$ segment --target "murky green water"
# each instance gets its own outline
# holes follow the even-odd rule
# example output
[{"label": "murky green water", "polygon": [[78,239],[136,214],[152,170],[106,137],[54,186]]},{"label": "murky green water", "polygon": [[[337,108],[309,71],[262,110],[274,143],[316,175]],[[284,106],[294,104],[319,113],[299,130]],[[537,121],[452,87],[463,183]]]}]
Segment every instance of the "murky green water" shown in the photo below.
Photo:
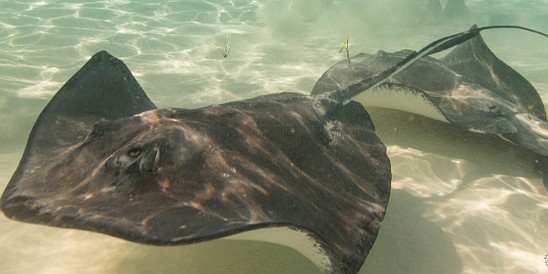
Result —
[{"label": "murky green water", "polygon": [[[33,123],[45,104],[69,77],[96,51],[106,50],[124,61],[153,101],[160,107],[196,107],[285,91],[309,93],[315,82],[325,70],[346,56],[337,54],[346,35],[350,35],[350,54],[383,50],[417,49],[440,37],[467,29],[473,24],[517,24],[548,32],[548,1],[504,1],[486,0],[466,1],[472,13],[468,18],[450,19],[427,12],[426,1],[331,1],[327,0],[233,1],[43,1],[1,1],[0,7],[0,184],[2,190],[16,167]],[[378,239],[361,272],[368,273],[548,273],[543,259],[548,250],[548,199],[539,177],[532,168],[530,155],[494,138],[475,135],[435,121],[396,112],[374,109],[372,114],[380,136],[387,145],[393,167],[393,194]],[[228,241],[217,241],[182,247],[148,247],[97,234],[13,222],[1,215],[0,223],[0,273],[198,273],[317,273],[317,269],[304,257],[290,249],[272,244]],[[486,42],[497,55],[531,81],[548,105],[548,40],[532,34],[508,30],[495,30],[484,34]],[[223,44],[225,37],[231,37],[231,52],[225,59],[216,44]]]}]

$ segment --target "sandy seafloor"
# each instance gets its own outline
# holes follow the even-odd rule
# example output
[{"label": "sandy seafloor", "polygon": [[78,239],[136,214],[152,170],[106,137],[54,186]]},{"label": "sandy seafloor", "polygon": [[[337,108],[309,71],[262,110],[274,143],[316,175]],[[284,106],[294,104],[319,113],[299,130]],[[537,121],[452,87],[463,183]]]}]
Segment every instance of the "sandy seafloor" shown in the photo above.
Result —
[{"label": "sandy seafloor", "polygon": [[[548,1],[486,0],[466,1],[473,14],[456,20],[426,12],[425,1],[330,1],[326,0],[288,1],[128,1],[45,1],[0,1],[0,189],[4,188],[16,167],[34,120],[51,97],[74,72],[96,51],[106,50],[124,61],[153,101],[160,107],[191,108],[284,91],[308,93],[322,73],[345,56],[337,54],[345,36],[350,33],[350,53],[417,49],[440,37],[467,29],[473,24],[517,24],[548,32]],[[539,177],[534,171],[530,154],[496,138],[472,134],[439,122],[399,112],[371,108],[378,134],[387,145],[393,168],[392,197],[379,236],[360,273],[548,273],[544,258],[548,251],[548,196]],[[180,247],[153,247],[135,244],[100,234],[20,223],[9,220],[2,215],[0,219],[0,273],[318,273],[317,269],[305,257],[286,247],[257,242],[220,240]],[[548,39],[528,33],[510,30],[484,32],[486,42],[496,54],[532,82],[546,103],[548,99]],[[228,58],[223,58],[214,41],[222,44],[225,36],[231,36],[232,49]]]}]

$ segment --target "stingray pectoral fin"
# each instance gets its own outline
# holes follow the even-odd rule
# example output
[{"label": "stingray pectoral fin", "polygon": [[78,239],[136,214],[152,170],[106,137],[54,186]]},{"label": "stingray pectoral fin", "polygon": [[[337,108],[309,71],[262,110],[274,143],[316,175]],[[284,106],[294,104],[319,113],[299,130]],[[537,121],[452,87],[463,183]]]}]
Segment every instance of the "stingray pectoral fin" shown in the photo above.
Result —
[{"label": "stingray pectoral fin", "polygon": [[[44,172],[51,163],[60,162],[59,157],[83,143],[91,141],[93,135],[99,135],[117,128],[117,126],[109,126],[99,122],[130,116],[143,111],[156,108],[142,89],[123,62],[103,51],[97,53],[77,72],[67,81],[46,106],[35,123],[27,142],[26,148],[20,163],[2,197],[2,208],[8,216],[16,218],[25,218],[17,215],[23,214],[25,205],[32,205],[36,194],[46,190],[55,191],[56,185],[36,184],[35,182],[45,181],[45,177],[56,171]],[[39,210],[39,205],[35,205],[27,207],[27,213],[33,214],[34,210]],[[12,196],[13,191],[19,191],[18,195]],[[91,164],[82,162],[83,166]]]},{"label": "stingray pectoral fin", "polygon": [[[527,113],[519,113],[515,115],[516,119],[521,123],[527,126],[528,129],[534,134],[540,138],[545,139],[543,140],[548,140],[548,124],[546,121]],[[547,153],[548,155],[548,150]]]},{"label": "stingray pectoral fin", "polygon": [[[93,126],[101,121],[110,120],[131,116],[138,113],[156,108],[123,62],[104,51],[97,53],[77,72],[67,81],[50,101],[41,113],[35,123],[27,142],[27,146],[19,167],[14,178],[25,169],[29,168],[25,163],[34,162],[48,161],[54,156],[71,146],[83,141],[90,132]],[[108,131],[108,128],[103,128],[102,131]]]},{"label": "stingray pectoral fin", "polygon": [[[101,127],[100,121],[112,120],[133,115],[140,112],[156,108],[145,93],[123,62],[104,51],[97,53],[77,72],[66,82],[51,100],[41,113],[35,123],[28,139],[26,148],[20,163],[7,188],[2,197],[2,208],[9,206],[10,195],[11,191],[19,190],[21,194],[19,198],[24,199],[25,192],[29,190],[29,196],[41,191],[32,182],[45,166],[83,142],[94,134],[92,128],[97,124],[95,133],[107,132],[117,127]],[[42,179],[48,174],[42,174]]]},{"label": "stingray pectoral fin", "polygon": [[302,229],[290,226],[272,226],[248,231],[236,234],[226,237],[229,240],[245,240],[258,241],[277,244],[288,247],[297,251],[308,259],[321,270],[326,273],[332,272],[337,268],[333,266],[335,262],[332,260],[328,249],[324,248],[325,244],[312,234]]},{"label": "stingray pectoral fin", "polygon": [[128,68],[122,61],[114,57],[105,51],[100,51],[92,56],[90,60],[75,74],[70,78],[56,94],[44,110],[41,116],[51,115],[80,116],[92,116],[110,120],[133,115],[148,110],[155,109],[155,106],[137,82]]},{"label": "stingray pectoral fin", "polygon": [[[235,221],[222,218],[214,214],[210,214],[194,207],[185,206],[169,209],[155,214],[141,222],[139,230],[133,225],[124,224],[121,219],[111,220],[105,219],[105,222],[98,222],[94,217],[90,223],[78,225],[90,230],[91,226],[96,226],[95,230],[115,236],[139,242],[157,245],[164,245],[185,244],[215,239],[240,240],[257,241],[276,244],[288,247],[295,250],[307,258],[321,270],[326,273],[337,273],[341,268],[340,262],[320,237],[310,230],[290,224],[271,223],[267,222],[261,223],[253,223],[246,220]],[[135,231],[134,235],[127,232]]]},{"label": "stingray pectoral fin", "polygon": [[88,131],[90,126],[104,120],[112,120],[133,115],[148,110],[157,108],[148,97],[125,64],[105,51],[100,51],[92,56],[88,62],[67,81],[50,101],[41,113],[35,124],[30,136],[28,145],[33,145],[43,139],[54,140],[61,137],[64,144],[80,141],[81,130]]},{"label": "stingray pectoral fin", "polygon": [[518,113],[508,118],[511,119],[512,125],[516,128],[516,132],[499,134],[501,137],[511,142],[531,150],[540,155],[548,156],[548,123],[538,118],[531,114],[525,113]]},{"label": "stingray pectoral fin", "polygon": [[[456,47],[449,53],[439,60],[447,65],[450,69],[488,89],[502,98],[518,106],[524,111],[546,120],[544,105],[540,96],[532,84],[524,77],[511,67],[498,58],[488,47],[481,35],[479,35]],[[476,28],[473,25],[472,29]]]},{"label": "stingray pectoral fin", "polygon": [[218,208],[218,213],[199,204],[182,203],[172,199],[165,193],[155,190],[130,197],[114,188],[110,188],[96,193],[77,195],[69,191],[40,197],[36,193],[31,197],[22,197],[19,192],[13,196],[6,191],[2,209],[5,214],[15,220],[33,223],[37,223],[66,228],[73,228],[99,232],[131,241],[153,245],[172,245],[187,244],[226,237],[233,240],[249,240],[266,242],[284,245],[301,253],[319,268],[327,273],[339,273],[342,268],[339,254],[334,254],[328,244],[312,230],[289,223],[248,220],[244,214],[240,218],[237,213],[230,218],[223,217],[219,213],[228,213],[230,209]]}]

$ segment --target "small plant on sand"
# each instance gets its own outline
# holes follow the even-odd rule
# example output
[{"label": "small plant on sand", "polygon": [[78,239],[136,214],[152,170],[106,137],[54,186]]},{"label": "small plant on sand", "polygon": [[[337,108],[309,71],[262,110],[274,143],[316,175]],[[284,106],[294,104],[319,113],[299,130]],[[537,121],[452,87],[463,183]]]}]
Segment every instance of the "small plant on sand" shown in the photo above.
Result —
[{"label": "small plant on sand", "polygon": [[341,48],[339,52],[340,55],[344,49],[346,51],[346,55],[348,63],[348,65],[350,65],[349,48],[349,33],[348,33]]},{"label": "small plant on sand", "polygon": [[222,46],[218,44],[216,40],[215,43],[217,47],[220,51],[223,57],[226,58],[229,56],[231,48],[231,38],[229,34],[227,34],[224,39],[224,44],[223,42]]}]

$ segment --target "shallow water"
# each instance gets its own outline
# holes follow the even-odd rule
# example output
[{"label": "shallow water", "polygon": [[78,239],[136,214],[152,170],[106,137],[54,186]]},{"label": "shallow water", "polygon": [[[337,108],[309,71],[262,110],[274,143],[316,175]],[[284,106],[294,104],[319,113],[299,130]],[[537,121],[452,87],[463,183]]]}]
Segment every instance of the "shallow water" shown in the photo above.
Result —
[{"label": "shallow water", "polygon": [[[427,13],[420,4],[407,1],[330,1],[326,0],[234,1],[102,1],[76,1],[56,1],[0,2],[0,189],[4,188],[16,167],[33,123],[49,99],[74,72],[94,53],[103,49],[125,61],[152,100],[160,107],[196,107],[285,91],[308,93],[321,73],[345,56],[338,53],[346,34],[350,36],[350,53],[417,49],[440,37],[467,29],[473,24],[517,24],[548,32],[548,1],[504,1],[486,0],[466,1],[473,14],[467,19],[452,20]],[[386,217],[377,240],[361,272],[367,273],[548,273],[543,257],[548,251],[548,197],[539,177],[534,171],[530,154],[495,138],[472,134],[435,121],[395,111],[371,109],[380,138],[387,144],[393,170],[393,190]],[[317,269],[304,257],[290,249],[272,244],[224,240],[179,247],[148,247],[93,233],[19,223],[8,220],[2,214],[0,221],[0,273],[150,273],[157,272],[211,273],[221,271],[228,273],[318,273]],[[547,105],[548,99],[548,40],[531,34],[510,30],[495,30],[483,34],[487,43],[496,54],[532,82]],[[217,47],[228,35],[232,42],[229,57],[224,59]]]}]

